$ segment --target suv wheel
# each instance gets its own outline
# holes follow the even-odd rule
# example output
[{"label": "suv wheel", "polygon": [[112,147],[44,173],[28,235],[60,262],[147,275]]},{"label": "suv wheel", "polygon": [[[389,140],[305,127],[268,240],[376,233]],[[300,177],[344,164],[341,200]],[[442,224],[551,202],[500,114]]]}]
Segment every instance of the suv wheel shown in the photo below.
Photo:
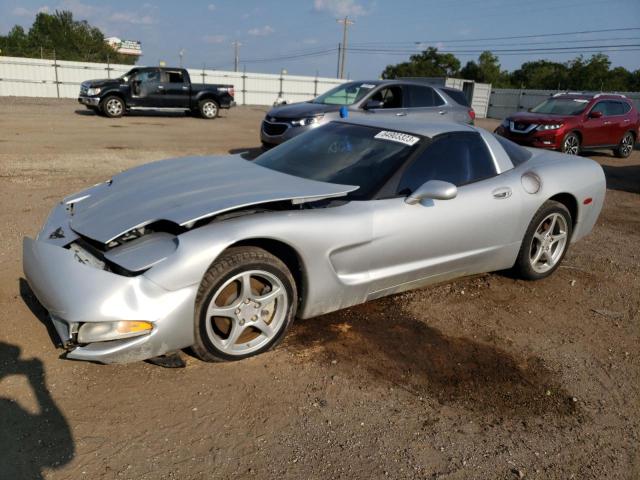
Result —
[{"label": "suv wheel", "polygon": [[562,143],[561,150],[563,153],[571,155],[578,155],[580,152],[580,139],[576,133],[573,132],[566,135]]},{"label": "suv wheel", "polygon": [[102,112],[108,117],[113,118],[117,118],[121,117],[124,113],[125,109],[125,105],[123,100],[119,97],[115,96],[109,96],[103,100],[101,106]]},{"label": "suv wheel", "polygon": [[635,138],[632,132],[627,132],[623,137],[620,142],[618,146],[614,151],[615,155],[620,158],[628,158],[631,154],[634,148],[635,142]]}]

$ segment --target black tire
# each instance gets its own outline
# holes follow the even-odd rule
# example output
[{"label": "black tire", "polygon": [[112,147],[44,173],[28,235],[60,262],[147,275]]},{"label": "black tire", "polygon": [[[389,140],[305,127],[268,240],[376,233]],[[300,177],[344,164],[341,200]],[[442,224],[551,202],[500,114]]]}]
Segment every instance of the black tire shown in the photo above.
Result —
[{"label": "black tire", "polygon": [[[521,278],[528,280],[539,280],[547,277],[553,273],[560,265],[569,247],[573,226],[571,214],[565,205],[556,201],[548,200],[541,206],[532,219],[527,229],[520,248],[516,262],[513,268],[514,273]],[[530,257],[532,251],[534,236],[538,228],[546,217],[555,213],[559,214],[564,217],[566,224],[566,240],[563,251],[552,268],[544,272],[535,271],[532,265]]]},{"label": "black tire", "polygon": [[211,120],[217,118],[219,114],[220,108],[218,104],[215,100],[211,99],[202,99],[198,104],[198,110],[202,118]]},{"label": "black tire", "polygon": [[624,134],[618,146],[614,151],[615,155],[620,158],[628,158],[633,151],[635,144],[635,137],[633,132],[629,131]]},{"label": "black tire", "polygon": [[[295,317],[297,308],[297,292],[294,278],[285,264],[278,258],[263,249],[256,247],[231,247],[220,256],[211,266],[203,278],[196,297],[195,320],[195,343],[192,347],[192,351],[200,359],[207,362],[230,361],[239,360],[260,354],[275,347],[281,342]],[[284,287],[288,299],[286,315],[281,325],[268,342],[259,349],[247,354],[239,355],[230,355],[215,346],[208,335],[206,321],[211,323],[212,319],[207,318],[207,308],[217,292],[227,281],[240,273],[249,270],[262,270],[276,276]]]},{"label": "black tire", "polygon": [[561,145],[561,151],[566,154],[573,155],[579,155],[580,153],[581,145],[580,138],[577,133],[573,132],[569,132],[564,138]]},{"label": "black tire", "polygon": [[118,118],[122,116],[125,112],[126,106],[123,100],[119,96],[111,95],[106,97],[101,101],[100,108],[104,115],[110,118]]}]

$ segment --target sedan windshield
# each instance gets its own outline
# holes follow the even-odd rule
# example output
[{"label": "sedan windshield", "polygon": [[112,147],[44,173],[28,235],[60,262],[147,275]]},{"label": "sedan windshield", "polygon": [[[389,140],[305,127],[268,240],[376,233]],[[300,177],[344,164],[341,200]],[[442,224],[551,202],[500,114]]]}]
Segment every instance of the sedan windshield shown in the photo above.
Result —
[{"label": "sedan windshield", "polygon": [[403,164],[420,143],[420,137],[413,135],[365,126],[335,122],[322,126],[296,137],[261,155],[254,161],[259,165],[288,174],[308,179],[332,183],[358,186],[358,189],[348,196],[353,199],[367,199],[380,189],[386,180]]},{"label": "sedan windshield", "polygon": [[553,98],[545,101],[531,110],[534,113],[538,113],[556,115],[577,115],[584,111],[585,108],[589,100],[577,98]]},{"label": "sedan windshield", "polygon": [[373,89],[377,85],[358,82],[350,82],[336,87],[321,95],[311,102],[314,103],[332,105],[351,105],[359,101]]}]

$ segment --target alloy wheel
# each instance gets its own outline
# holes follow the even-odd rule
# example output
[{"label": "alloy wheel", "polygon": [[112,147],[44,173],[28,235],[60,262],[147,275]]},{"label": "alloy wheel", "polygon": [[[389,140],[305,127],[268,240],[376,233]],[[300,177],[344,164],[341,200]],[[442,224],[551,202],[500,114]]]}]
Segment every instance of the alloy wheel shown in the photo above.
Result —
[{"label": "alloy wheel", "polygon": [[579,142],[578,138],[574,135],[569,135],[564,142],[563,149],[564,153],[572,155],[577,155],[579,151]]},{"label": "alloy wheel", "polygon": [[529,258],[530,263],[533,270],[539,273],[544,273],[550,270],[560,261],[568,243],[568,228],[567,221],[564,216],[558,213],[551,213],[542,220],[536,229],[533,237],[530,249]]},{"label": "alloy wheel", "polygon": [[203,104],[202,108],[202,112],[205,117],[209,118],[213,118],[216,116],[217,112],[217,108],[214,102],[207,102]]},{"label": "alloy wheel", "polygon": [[107,101],[106,106],[107,112],[108,112],[110,116],[118,116],[122,114],[122,104],[118,99],[112,98]]},{"label": "alloy wheel", "polygon": [[634,146],[634,138],[632,134],[628,133],[623,137],[621,144],[620,149],[621,154],[625,157],[629,156]]},{"label": "alloy wheel", "polygon": [[283,283],[275,274],[262,270],[243,271],[232,277],[220,286],[212,296],[206,311],[206,330],[208,338],[219,350],[228,355],[239,356],[248,354],[265,346],[279,333],[286,320],[288,308],[288,295]]}]

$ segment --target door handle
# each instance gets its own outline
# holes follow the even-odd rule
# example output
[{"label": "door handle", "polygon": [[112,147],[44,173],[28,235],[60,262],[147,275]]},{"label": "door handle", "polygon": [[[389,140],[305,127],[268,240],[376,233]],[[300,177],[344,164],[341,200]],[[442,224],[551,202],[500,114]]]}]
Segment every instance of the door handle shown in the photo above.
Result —
[{"label": "door handle", "polygon": [[187,86],[182,86],[182,90],[187,90],[190,88]]},{"label": "door handle", "polygon": [[512,193],[512,192],[511,188],[507,187],[500,187],[493,190],[492,194],[495,199],[505,199],[510,197]]},{"label": "door handle", "polygon": [[405,116],[408,114],[405,112],[400,112],[396,113],[396,116]]},{"label": "door handle", "polygon": [[437,112],[441,115],[445,115],[447,112],[446,110],[442,110]]},{"label": "door handle", "polygon": [[607,125],[608,125],[612,123],[611,121],[606,121],[602,124]]}]

